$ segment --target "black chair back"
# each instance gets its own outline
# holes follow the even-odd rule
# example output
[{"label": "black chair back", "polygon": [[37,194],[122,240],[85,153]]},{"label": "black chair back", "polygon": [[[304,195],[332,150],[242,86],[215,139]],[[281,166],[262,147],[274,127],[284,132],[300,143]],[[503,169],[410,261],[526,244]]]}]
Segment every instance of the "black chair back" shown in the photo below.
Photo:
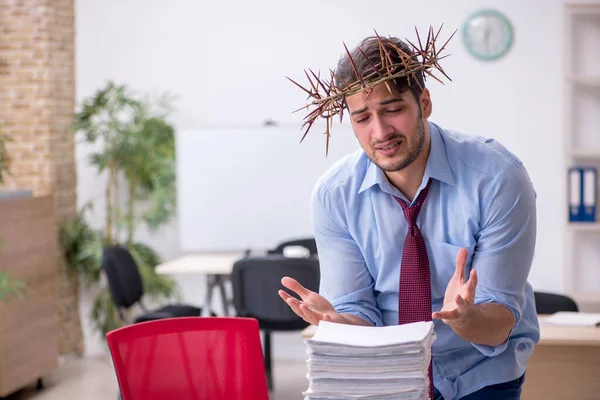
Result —
[{"label": "black chair back", "polygon": [[128,249],[119,245],[112,245],[104,248],[103,253],[103,268],[106,274],[107,279],[112,298],[117,307],[128,308],[140,300],[143,294],[143,283],[136,263]]},{"label": "black chair back", "polygon": [[565,311],[578,312],[579,310],[577,305],[574,300],[567,296],[552,293],[540,292],[534,292],[535,303],[537,312],[539,314],[552,314],[556,312]]},{"label": "black chair back", "polygon": [[303,247],[309,250],[311,256],[317,255],[317,249],[316,240],[313,238],[301,238],[299,239],[289,240],[281,243],[274,249],[268,251],[268,254],[283,254],[286,247],[296,246]]},{"label": "black chair back", "polygon": [[294,313],[290,308],[278,295],[278,289],[285,289],[281,283],[281,279],[286,276],[292,277],[308,289],[317,292],[319,288],[320,276],[318,259],[314,257],[306,258],[290,258],[279,255],[272,255],[261,257],[249,257],[239,260],[234,264],[231,277],[233,290],[234,307],[239,316],[256,318],[259,322],[261,329],[287,331],[304,329],[308,324]]}]

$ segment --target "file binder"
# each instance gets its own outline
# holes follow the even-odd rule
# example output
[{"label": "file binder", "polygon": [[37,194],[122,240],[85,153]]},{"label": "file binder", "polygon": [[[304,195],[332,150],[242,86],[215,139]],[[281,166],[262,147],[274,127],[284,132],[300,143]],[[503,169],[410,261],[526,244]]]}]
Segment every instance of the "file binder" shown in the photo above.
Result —
[{"label": "file binder", "polygon": [[587,168],[583,170],[583,221],[588,222],[596,222],[596,202],[597,184],[596,186],[597,178],[597,172],[595,168]]},{"label": "file binder", "polygon": [[597,185],[597,168],[593,167],[570,167],[569,172],[568,187],[569,197],[568,201],[569,205],[569,221],[574,222],[596,222]]}]

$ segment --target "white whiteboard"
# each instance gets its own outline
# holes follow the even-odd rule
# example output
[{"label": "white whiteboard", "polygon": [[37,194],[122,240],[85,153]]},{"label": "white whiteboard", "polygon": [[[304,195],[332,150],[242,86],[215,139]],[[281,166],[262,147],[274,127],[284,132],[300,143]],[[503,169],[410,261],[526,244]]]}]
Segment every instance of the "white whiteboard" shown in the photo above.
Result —
[{"label": "white whiteboard", "polygon": [[323,172],[337,160],[360,147],[349,124],[334,125],[331,134],[329,156],[325,158],[325,141],[323,120],[316,124],[303,142],[299,143],[302,133],[299,126],[247,128],[218,127],[179,131],[176,136],[177,164],[177,207],[181,252],[244,250],[248,248],[260,250],[271,248],[281,241],[290,238],[313,235],[310,217],[310,199],[315,182]]}]

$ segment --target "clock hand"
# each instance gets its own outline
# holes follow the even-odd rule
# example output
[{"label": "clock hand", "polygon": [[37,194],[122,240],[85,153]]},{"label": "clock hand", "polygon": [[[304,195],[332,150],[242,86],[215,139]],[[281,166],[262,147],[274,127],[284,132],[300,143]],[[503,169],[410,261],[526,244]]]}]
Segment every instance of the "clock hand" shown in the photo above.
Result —
[{"label": "clock hand", "polygon": [[484,40],[486,51],[489,52],[490,48],[490,44],[491,30],[489,27],[486,27],[484,31]]}]

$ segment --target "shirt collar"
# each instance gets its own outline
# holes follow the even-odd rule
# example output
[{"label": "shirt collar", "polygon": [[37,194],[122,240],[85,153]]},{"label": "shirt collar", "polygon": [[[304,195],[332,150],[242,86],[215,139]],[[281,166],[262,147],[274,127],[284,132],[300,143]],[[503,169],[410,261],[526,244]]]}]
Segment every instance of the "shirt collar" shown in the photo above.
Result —
[{"label": "shirt collar", "polygon": [[[451,185],[455,185],[455,180],[450,167],[448,160],[445,144],[441,135],[441,128],[434,123],[428,122],[431,140],[430,153],[427,162],[423,180],[425,184],[430,177]],[[382,169],[369,160],[369,164],[364,178],[358,192],[360,193],[377,184],[383,189],[389,191],[391,185]]]}]

